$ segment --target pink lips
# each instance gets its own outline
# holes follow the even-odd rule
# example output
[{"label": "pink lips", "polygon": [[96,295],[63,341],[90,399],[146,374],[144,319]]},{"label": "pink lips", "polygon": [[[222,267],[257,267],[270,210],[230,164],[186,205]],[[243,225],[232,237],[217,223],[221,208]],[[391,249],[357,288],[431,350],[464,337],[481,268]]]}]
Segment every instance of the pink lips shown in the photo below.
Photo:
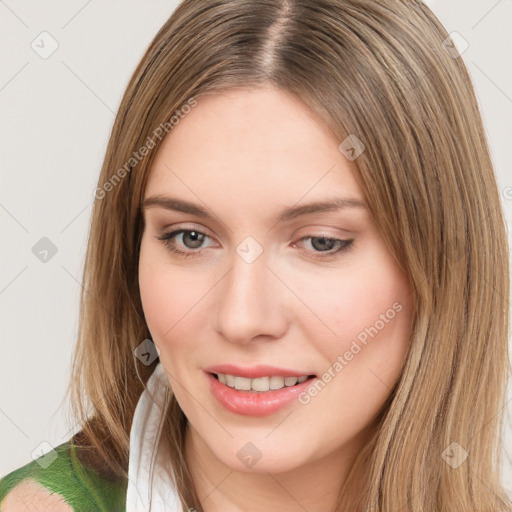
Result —
[{"label": "pink lips", "polygon": [[223,365],[206,369],[206,374],[213,396],[226,410],[240,415],[251,416],[266,416],[274,413],[296,400],[297,396],[316,380],[316,377],[309,378],[304,382],[291,386],[265,392],[240,391],[221,383],[212,373],[221,373],[251,378],[276,375],[285,377],[292,376],[310,375],[305,373],[264,366],[253,367],[245,370],[229,365]]}]

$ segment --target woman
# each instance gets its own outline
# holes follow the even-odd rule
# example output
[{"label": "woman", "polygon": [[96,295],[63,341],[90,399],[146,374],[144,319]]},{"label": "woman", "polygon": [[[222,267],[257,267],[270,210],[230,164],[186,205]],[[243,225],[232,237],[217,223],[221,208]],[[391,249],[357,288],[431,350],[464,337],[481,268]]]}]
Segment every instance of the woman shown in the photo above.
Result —
[{"label": "woman", "polygon": [[17,510],[28,497],[48,510],[190,510],[511,511],[512,506],[497,477],[501,426],[508,367],[507,352],[509,274],[505,228],[488,148],[470,78],[441,24],[423,3],[412,1],[185,1],[179,6],[154,39],[132,77],[116,118],[97,188],[85,269],[79,336],[71,389],[82,431],[56,450],[57,459],[45,468],[37,460],[13,472],[0,483],[2,510]]}]

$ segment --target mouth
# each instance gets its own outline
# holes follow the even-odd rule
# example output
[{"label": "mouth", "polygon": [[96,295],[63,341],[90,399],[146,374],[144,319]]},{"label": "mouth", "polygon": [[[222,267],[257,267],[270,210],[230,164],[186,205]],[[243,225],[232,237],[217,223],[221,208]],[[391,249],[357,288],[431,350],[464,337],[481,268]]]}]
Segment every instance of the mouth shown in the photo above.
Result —
[{"label": "mouth", "polygon": [[274,375],[255,378],[250,378],[228,374],[220,373],[210,373],[210,375],[224,385],[237,391],[241,391],[253,393],[266,393],[272,391],[276,391],[285,388],[295,387],[309,380],[316,378],[316,375],[280,376]]},{"label": "mouth", "polygon": [[298,397],[319,379],[314,375],[281,376],[277,375],[250,378],[229,374],[209,372],[205,372],[212,397],[226,410],[237,415],[257,417],[268,416],[294,404],[299,405]]}]

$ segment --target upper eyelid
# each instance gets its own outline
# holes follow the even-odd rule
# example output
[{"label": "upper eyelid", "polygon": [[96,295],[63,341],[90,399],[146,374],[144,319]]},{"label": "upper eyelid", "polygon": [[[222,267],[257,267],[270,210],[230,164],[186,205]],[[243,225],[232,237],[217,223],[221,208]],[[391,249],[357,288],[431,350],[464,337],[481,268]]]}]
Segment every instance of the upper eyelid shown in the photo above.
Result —
[{"label": "upper eyelid", "polygon": [[191,226],[193,227],[187,226],[180,226],[174,227],[165,227],[157,230],[162,236],[169,235],[174,232],[176,236],[184,231],[196,231],[214,240],[215,238],[214,236],[210,235],[208,230],[201,227],[202,228]]},{"label": "upper eyelid", "polygon": [[209,234],[209,230],[206,228],[200,227],[193,224],[188,224],[186,225],[181,225],[170,227],[163,227],[160,231],[165,234],[169,234],[173,232],[182,231],[196,231],[206,235],[212,238],[216,238]]},{"label": "upper eyelid", "polygon": [[[215,240],[215,238],[206,233],[202,230],[197,228],[177,227],[178,228],[167,230],[163,230],[162,235],[163,236],[176,239],[177,236],[186,232],[197,232],[204,235],[212,240]],[[326,238],[326,239],[344,242],[351,242],[354,238],[345,238],[327,234],[317,234],[311,233],[298,237],[297,240],[298,242],[309,239],[318,238]],[[172,237],[170,236],[172,233]]]},{"label": "upper eyelid", "polygon": [[[203,231],[198,229],[192,228],[188,228],[178,227],[178,228],[167,230],[163,230],[160,236],[156,237],[160,239],[164,239],[164,241],[168,241],[173,240],[176,245],[177,239],[178,236],[188,232],[197,232],[204,235],[211,240],[215,240],[215,238],[209,235]],[[196,250],[185,247],[185,251],[186,250],[193,252],[197,252],[199,250],[212,248],[208,247],[200,248]]]},{"label": "upper eyelid", "polygon": [[[178,231],[196,231],[206,235],[210,238],[214,239],[217,237],[208,233],[212,232],[207,228],[201,225],[191,222],[184,225],[180,225],[169,227],[168,226],[157,230],[164,234],[169,234]],[[355,232],[347,230],[341,230],[347,233],[343,235],[328,234],[327,229],[342,229],[331,226],[330,228],[313,227],[309,228],[310,232],[307,234],[300,237],[300,239],[310,236],[315,238],[325,236],[325,238],[336,239],[347,239],[354,236]],[[319,234],[310,234],[313,232]],[[324,234],[320,233],[325,230]]]}]

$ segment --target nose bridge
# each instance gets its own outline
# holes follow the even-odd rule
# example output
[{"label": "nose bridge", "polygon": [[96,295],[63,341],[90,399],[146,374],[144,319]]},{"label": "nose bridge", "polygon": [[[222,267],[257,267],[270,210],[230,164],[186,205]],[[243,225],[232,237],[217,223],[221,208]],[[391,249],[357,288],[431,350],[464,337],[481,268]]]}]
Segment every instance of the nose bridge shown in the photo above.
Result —
[{"label": "nose bridge", "polygon": [[220,295],[218,300],[217,317],[217,329],[226,339],[236,342],[246,342],[259,335],[273,336],[278,337],[282,335],[285,320],[282,309],[282,303],[279,299],[279,292],[276,286],[276,278],[267,266],[268,255],[254,239],[248,237],[236,247],[236,252],[232,256],[232,265],[219,290]]}]

